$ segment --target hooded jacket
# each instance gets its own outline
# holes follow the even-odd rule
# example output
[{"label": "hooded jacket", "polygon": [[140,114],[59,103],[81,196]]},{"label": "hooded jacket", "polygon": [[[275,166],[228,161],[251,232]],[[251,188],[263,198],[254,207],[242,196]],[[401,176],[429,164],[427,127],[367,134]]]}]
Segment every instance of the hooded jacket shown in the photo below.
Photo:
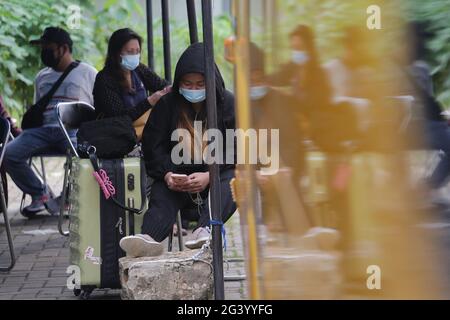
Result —
[{"label": "hooded jacket", "polygon": [[[171,141],[171,134],[176,130],[181,111],[182,105],[188,105],[188,115],[190,119],[205,122],[207,117],[206,108],[206,102],[204,102],[202,109],[197,114],[186,99],[179,92],[179,85],[182,78],[185,74],[192,73],[198,73],[205,74],[205,70],[204,47],[202,43],[196,43],[187,48],[178,61],[175,71],[173,86],[171,92],[162,97],[153,110],[143,132],[143,139],[142,143],[147,172],[152,178],[159,180],[163,180],[166,174],[170,172],[188,174],[195,172],[205,172],[209,169],[205,163],[199,164],[185,164],[175,165],[171,159],[171,154],[172,150],[178,143],[178,141]],[[225,137],[226,129],[235,129],[234,97],[232,93],[226,90],[223,79],[217,66],[215,67],[217,114],[218,129],[220,130],[224,138],[224,149],[223,157],[225,160],[226,141]],[[219,167],[221,171],[225,169],[235,167],[231,164],[224,164]]]}]

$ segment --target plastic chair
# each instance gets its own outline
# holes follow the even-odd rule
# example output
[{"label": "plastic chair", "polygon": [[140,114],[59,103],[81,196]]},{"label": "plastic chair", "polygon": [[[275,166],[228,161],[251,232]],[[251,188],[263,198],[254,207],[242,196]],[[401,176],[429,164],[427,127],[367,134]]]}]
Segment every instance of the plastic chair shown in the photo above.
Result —
[{"label": "plastic chair", "polygon": [[[15,257],[14,248],[7,210],[7,206],[5,198],[5,191],[3,188],[3,184],[0,176],[0,204],[4,219],[4,223],[5,225],[11,260],[8,267],[0,267],[0,272],[8,272],[14,267],[15,263]],[[5,119],[1,117],[0,120],[0,167],[3,160],[5,150],[5,146],[9,138],[10,132],[10,126],[9,122]]]},{"label": "plastic chair", "polygon": [[65,172],[64,174],[63,187],[60,204],[60,208],[58,222],[58,229],[61,235],[68,236],[69,232],[63,230],[62,226],[66,202],[68,198],[69,191],[68,186],[68,178],[72,165],[72,156],[79,158],[79,156],[75,146],[71,140],[68,131],[71,130],[77,130],[83,122],[90,121],[95,119],[95,108],[88,103],[77,101],[79,102],[64,102],[58,103],[56,107],[58,122],[64,134],[69,145],[68,151],[66,155],[66,162],[64,166]]}]

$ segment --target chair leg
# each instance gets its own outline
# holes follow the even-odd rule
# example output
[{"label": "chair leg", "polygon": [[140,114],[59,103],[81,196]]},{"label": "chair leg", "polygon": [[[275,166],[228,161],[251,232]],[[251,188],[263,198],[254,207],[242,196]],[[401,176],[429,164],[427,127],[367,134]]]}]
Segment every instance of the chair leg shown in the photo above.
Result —
[{"label": "chair leg", "polygon": [[44,185],[47,185],[46,176],[45,168],[44,163],[43,157],[42,156],[38,158],[40,158],[41,171],[43,179]]},{"label": "chair leg", "polygon": [[[22,193],[22,196],[20,204],[19,212],[22,214],[23,214],[23,210],[25,206],[26,197],[26,193]],[[30,166],[32,166],[34,167],[36,172],[38,172],[36,167],[34,165],[32,161],[32,158],[30,158],[28,162],[29,167]]]},{"label": "chair leg", "polygon": [[[178,231],[177,230],[178,236],[179,251],[183,251],[184,246],[183,241],[182,229],[181,216],[181,211],[178,211],[177,216],[176,222]],[[173,228],[169,235],[168,242],[168,252],[171,252],[173,248]]]},{"label": "chair leg", "polygon": [[172,229],[170,233],[169,232],[168,245],[168,252],[172,252],[173,240],[173,226]]},{"label": "chair leg", "polygon": [[47,185],[46,176],[45,166],[44,164],[43,157],[40,157],[41,169],[40,171],[37,166],[34,163],[30,157],[30,165],[33,169],[34,167],[35,172],[39,178],[40,178],[42,183],[45,185],[47,190],[52,198],[56,197],[52,189],[48,183]]},{"label": "chair leg", "polygon": [[177,216],[177,221],[178,237],[179,247],[179,251],[183,251],[184,244],[183,243],[182,225],[181,215],[181,211],[178,211]]},{"label": "chair leg", "polygon": [[24,193],[23,192],[20,204],[20,206],[19,210],[22,215],[24,207],[25,206],[26,194]]},{"label": "chair leg", "polygon": [[68,176],[71,165],[71,159],[69,154],[66,159],[66,163],[64,164],[65,174],[64,172],[63,188],[61,197],[60,202],[60,208],[58,220],[58,229],[60,234],[64,236],[69,236],[69,231],[63,231],[62,224],[63,226],[64,214],[65,210],[66,200],[68,197]]},{"label": "chair leg", "polygon": [[7,237],[9,247],[10,257],[10,263],[8,267],[0,267],[0,272],[8,272],[14,267],[16,259],[15,258],[14,246],[13,243],[11,230],[8,216],[7,207],[5,199],[5,195],[2,183],[1,182],[1,177],[0,179],[0,203],[4,218]]},{"label": "chair leg", "polygon": [[44,162],[44,158],[42,156],[38,158],[40,158],[41,170],[41,177],[43,181],[43,183],[46,187],[51,197],[51,198],[55,198],[56,195],[54,193],[49,184],[47,184],[46,173]]}]

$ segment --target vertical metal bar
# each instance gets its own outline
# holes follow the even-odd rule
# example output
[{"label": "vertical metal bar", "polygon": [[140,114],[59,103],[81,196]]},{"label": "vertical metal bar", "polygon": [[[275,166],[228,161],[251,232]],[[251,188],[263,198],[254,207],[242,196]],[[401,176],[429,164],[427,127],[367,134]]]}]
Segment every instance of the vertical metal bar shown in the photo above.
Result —
[{"label": "vertical metal bar", "polygon": [[[213,36],[212,9],[212,5],[211,0],[202,0],[203,36],[205,55],[205,69],[206,99],[207,113],[208,129],[217,128],[217,112],[216,97],[215,74],[214,49]],[[212,232],[213,262],[214,272],[215,300],[224,300],[224,283],[223,262],[222,239],[222,225],[212,225]],[[210,209],[212,213],[212,219],[218,221],[222,221],[221,212],[221,201],[220,186],[219,165],[215,163],[209,166],[210,182]]]},{"label": "vertical metal bar", "polygon": [[270,29],[271,35],[271,42],[270,47],[271,45],[270,56],[270,61],[272,68],[275,68],[275,65],[278,60],[278,51],[280,50],[279,41],[278,37],[277,37],[279,29],[278,26],[278,7],[277,0],[273,0],[268,3],[270,3],[270,7],[268,11],[271,13],[270,21],[271,31]]},{"label": "vertical metal bar", "polygon": [[153,15],[152,4],[152,0],[146,0],[146,4],[147,24],[147,45],[148,61],[148,65],[153,71],[154,69],[154,47],[153,26]]},{"label": "vertical metal bar", "polygon": [[168,82],[172,82],[171,69],[171,56],[170,33],[169,10],[168,4],[168,0],[161,0],[162,20],[163,43],[164,55],[164,66],[165,78]]},{"label": "vertical metal bar", "polygon": [[[251,128],[251,118],[249,94],[250,81],[249,76],[250,55],[249,52],[249,31],[250,27],[249,20],[249,0],[242,0],[237,2],[236,13],[237,26],[236,67],[236,80],[235,87],[237,106],[237,112],[238,128],[245,130]],[[249,162],[237,168],[243,171],[243,175],[246,180],[243,184],[244,188],[244,196],[248,199],[246,209],[243,213],[242,221],[246,224],[248,232],[247,240],[248,274],[250,294],[250,299],[261,300],[260,274],[259,265],[259,252],[257,232],[256,228],[257,194],[256,179],[254,170]],[[248,154],[248,145],[246,145],[244,150],[238,150],[238,152],[244,152]]]},{"label": "vertical metal bar", "polygon": [[68,237],[69,235],[69,231],[63,231],[63,221],[66,204],[66,202],[68,198],[68,179],[69,171],[71,167],[71,152],[69,148],[67,151],[66,161],[64,165],[64,172],[63,189],[61,195],[58,222],[58,230],[61,235]]},{"label": "vertical metal bar", "polygon": [[7,272],[11,270],[14,266],[16,261],[13,242],[11,229],[9,221],[6,202],[5,195],[5,191],[3,188],[3,182],[0,176],[0,209],[2,210],[4,218],[4,222],[6,231],[10,255],[10,263],[8,267],[1,267],[0,270],[2,272]]},{"label": "vertical metal bar", "polygon": [[[14,267],[15,263],[15,256],[14,247],[11,229],[9,221],[8,212],[5,193],[8,190],[4,190],[3,185],[3,180],[0,174],[0,209],[3,213],[4,221],[9,249],[10,255],[10,263],[8,267],[0,267],[0,272],[8,272]],[[2,137],[3,141],[1,141],[0,149],[0,166],[2,165],[5,149],[7,142],[11,132],[10,129],[10,125],[8,121],[2,119],[3,123],[1,123],[2,129],[4,131],[4,137]]]},{"label": "vertical metal bar", "polygon": [[168,241],[168,252],[172,252],[173,242],[173,225],[169,234]]},{"label": "vertical metal bar", "polygon": [[177,219],[176,223],[178,232],[178,237],[179,251],[183,251],[184,244],[183,243],[183,234],[182,230],[183,230],[182,226],[181,211],[178,211],[177,215]]},{"label": "vertical metal bar", "polygon": [[46,175],[44,161],[42,156],[38,157],[40,158],[41,169],[44,185],[47,185]]},{"label": "vertical metal bar", "polygon": [[199,42],[198,37],[198,32],[196,16],[195,1],[196,0],[186,0],[188,19],[189,26],[190,42],[191,44]]}]

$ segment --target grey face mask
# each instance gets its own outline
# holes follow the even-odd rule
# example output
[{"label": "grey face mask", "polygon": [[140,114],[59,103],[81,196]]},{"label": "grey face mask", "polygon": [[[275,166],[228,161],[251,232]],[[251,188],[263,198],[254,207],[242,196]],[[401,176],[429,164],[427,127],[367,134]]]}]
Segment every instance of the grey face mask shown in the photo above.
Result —
[{"label": "grey face mask", "polygon": [[302,65],[306,63],[309,59],[309,56],[307,52],[305,51],[292,50],[291,56],[292,62],[293,62],[298,65]]},{"label": "grey face mask", "polygon": [[252,86],[250,89],[250,96],[251,100],[259,100],[266,96],[268,92],[268,87],[266,86]]}]

